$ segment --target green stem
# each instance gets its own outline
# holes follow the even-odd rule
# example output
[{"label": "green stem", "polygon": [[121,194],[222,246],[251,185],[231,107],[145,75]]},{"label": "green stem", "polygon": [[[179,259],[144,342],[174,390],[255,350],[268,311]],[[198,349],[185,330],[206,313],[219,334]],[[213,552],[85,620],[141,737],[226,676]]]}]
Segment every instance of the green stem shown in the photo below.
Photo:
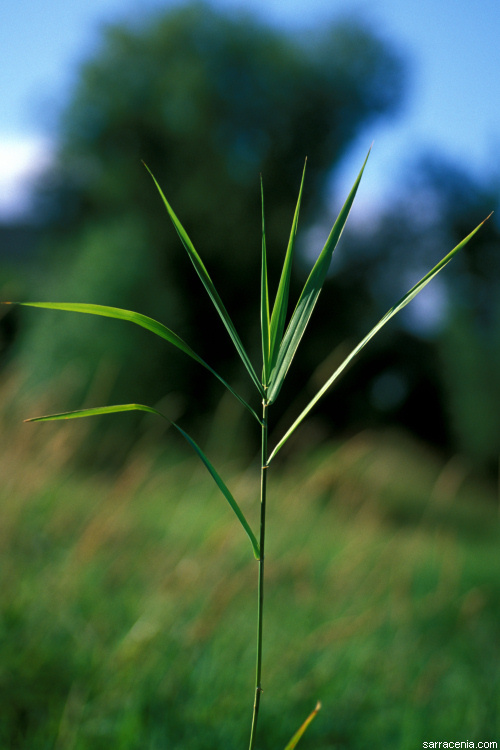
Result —
[{"label": "green stem", "polygon": [[267,462],[267,450],[268,430],[267,417],[268,403],[266,397],[263,401],[262,426],[261,479],[261,503],[260,526],[260,552],[258,582],[257,640],[256,669],[255,696],[249,750],[253,750],[255,744],[257,723],[262,691],[262,660],[264,581],[265,537],[267,480],[268,467]]}]

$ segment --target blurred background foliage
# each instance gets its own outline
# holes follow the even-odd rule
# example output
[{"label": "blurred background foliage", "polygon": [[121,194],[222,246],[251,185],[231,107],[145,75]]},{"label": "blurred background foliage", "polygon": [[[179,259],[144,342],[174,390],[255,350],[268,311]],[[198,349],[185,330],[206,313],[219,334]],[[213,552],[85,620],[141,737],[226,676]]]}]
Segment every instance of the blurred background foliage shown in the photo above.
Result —
[{"label": "blurred background foliage", "polygon": [[[1,507],[0,546],[0,747],[11,750],[105,750],[110,747],[122,750],[233,750],[247,745],[253,696],[256,572],[244,533],[201,463],[152,439],[134,449],[119,476],[76,473],[67,460],[88,435],[89,420],[73,425],[8,426],[2,419],[0,434]],[[317,750],[411,749],[432,737],[461,737],[485,741],[499,736],[500,585],[498,512],[487,485],[464,475],[461,462],[442,463],[429,449],[403,436],[365,430],[349,440],[335,441],[298,456],[287,472],[272,471],[268,522],[264,678],[259,748],[280,749],[320,698],[324,707],[302,741],[302,747]],[[223,473],[251,521],[257,524],[258,465],[245,469],[227,462]]]},{"label": "blurred background foliage", "polygon": [[[370,120],[394,112],[402,99],[404,78],[402,60],[388,45],[364,27],[347,21],[325,29],[299,44],[247,17],[231,18],[196,3],[145,22],[141,28],[111,27],[104,32],[100,52],[82,68],[79,83],[61,120],[59,153],[54,168],[43,177],[37,209],[45,227],[38,257],[40,269],[31,287],[20,292],[33,298],[82,300],[134,309],[166,322],[232,381],[242,378],[229,340],[188,262],[141,160],[150,165],[200,252],[255,360],[259,357],[260,194],[259,173],[264,175],[271,280],[277,282],[295,205],[304,158],[309,157],[302,217],[303,229],[324,213],[327,182],[346,148]],[[175,351],[124,327],[72,316],[35,316],[26,314],[17,346],[25,365],[43,388],[58,372],[76,364],[79,375],[71,403],[81,401],[104,358],[113,377],[109,399],[156,402],[172,391],[197,395],[180,406],[187,421],[208,415],[221,396],[220,387]],[[295,294],[304,278],[304,266],[295,279]]]},{"label": "blurred background foliage", "polygon": [[[140,159],[151,167],[201,254],[258,368],[258,307],[260,231],[258,174],[264,176],[271,283],[277,283],[305,156],[308,163],[300,231],[301,244],[292,293],[294,300],[345,196],[331,196],[332,175],[349,145],[364,134],[369,142],[370,122],[396,114],[403,101],[408,78],[406,60],[392,44],[358,21],[345,20],[305,35],[301,44],[246,15],[229,17],[202,4],[191,4],[151,18],[138,27],[110,26],[103,31],[101,49],[81,70],[76,88],[61,118],[57,159],[39,185],[37,209],[40,228],[37,251],[11,284],[16,298],[86,301],[133,309],[167,323],[247,396],[247,384],[227,336],[201,288]],[[450,272],[430,290],[427,299],[370,346],[350,374],[326,400],[311,422],[310,436],[338,435],[365,426],[399,424],[448,453],[462,451],[484,469],[495,469],[500,448],[500,432],[492,417],[499,405],[497,368],[490,344],[499,338],[495,289],[499,275],[496,225],[490,221]],[[326,367],[368,330],[414,279],[471,230],[497,203],[496,186],[478,185],[454,165],[444,164],[438,155],[424,155],[411,163],[398,200],[382,214],[348,229],[281,403],[313,390]],[[70,387],[60,390],[57,408],[71,408],[101,393],[104,400],[156,403],[168,396],[171,413],[203,433],[207,417],[222,397],[219,385],[181,354],[120,323],[79,316],[16,310],[4,319],[4,347],[27,376],[26,388],[36,394],[61,377]],[[125,455],[133,430],[116,429],[109,419],[98,442],[103,460]],[[290,417],[278,403],[274,419]]]}]

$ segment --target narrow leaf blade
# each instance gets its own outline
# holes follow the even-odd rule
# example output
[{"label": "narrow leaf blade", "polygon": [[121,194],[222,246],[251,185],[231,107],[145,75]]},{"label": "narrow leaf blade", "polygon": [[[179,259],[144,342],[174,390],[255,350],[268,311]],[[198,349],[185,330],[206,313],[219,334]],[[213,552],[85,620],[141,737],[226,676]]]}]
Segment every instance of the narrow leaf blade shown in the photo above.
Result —
[{"label": "narrow leaf blade", "polygon": [[299,728],[285,748],[285,750],[294,750],[299,741],[310,724],[314,719],[318,713],[321,708],[321,703],[318,701],[315,708]]},{"label": "narrow leaf blade", "polygon": [[144,164],[154,182],[172,222],[183,245],[198,275],[224,324],[236,349],[252,380],[256,386],[260,394],[263,395],[263,389],[232,321],[203,263],[186,231],[167,200],[156,179],[147,165]]},{"label": "narrow leaf blade", "polygon": [[131,311],[113,307],[100,305],[83,303],[49,302],[23,302],[18,304],[25,306],[90,314],[128,321],[138,325],[152,332],[171,343],[180,349],[201,364],[204,364],[202,359],[176,334],[161,323],[147,316]]},{"label": "narrow leaf blade", "polygon": [[198,455],[233,510],[248,536],[252,545],[252,549],[256,559],[260,559],[260,551],[258,542],[237,502],[216,470],[205,454],[193,439],[178,425],[156,409],[145,405],[133,403],[90,408],[32,418],[23,421],[28,422],[39,422],[74,419],[100,415],[138,410],[151,413],[161,417],[172,425],[185,439]]},{"label": "narrow leaf blade", "polygon": [[288,304],[290,283],[295,242],[297,232],[299,215],[304,183],[307,160],[304,165],[300,187],[285,258],[281,276],[272,312],[271,321],[271,339],[270,343],[271,351],[271,367],[274,367],[285,327],[286,317]]},{"label": "narrow leaf blade", "polygon": [[352,351],[336,370],[305,408],[273,450],[268,460],[268,465],[274,457],[319,400],[356,356],[387,322],[412,300],[452,259],[470,240],[487,220],[489,216],[480,224],[451,251],[398,301],[381,319]]},{"label": "narrow leaf blade", "polygon": [[262,250],[261,273],[261,330],[263,363],[263,383],[267,386],[269,376],[270,354],[270,320],[269,301],[266,240],[265,228],[264,205],[264,197],[262,180],[261,176],[261,194],[262,216]]},{"label": "narrow leaf blade", "polygon": [[271,376],[271,386],[269,394],[269,403],[274,402],[279,392],[308,323],[324,283],[331,261],[333,253],[342,233],[349,214],[362,177],[370,152],[367,156],[353,187],[346,200],[323,248],[306,282],[279,349],[275,368]]},{"label": "narrow leaf blade", "polygon": [[261,424],[261,421],[254,409],[207,363],[180,337],[171,330],[161,323],[145,315],[124,309],[100,305],[81,303],[26,302],[16,304],[25,306],[88,314],[128,321],[133,323],[154,333],[178,348],[204,367],[216,377]]},{"label": "narrow leaf blade", "polygon": [[189,435],[180,427],[176,424],[172,422],[172,424],[184,437],[193,448],[206,467],[224,496],[233,510],[248,536],[251,542],[255,559],[260,560],[260,549],[256,538],[251,529],[247,520],[233,496],[212,464],[201,449]]},{"label": "narrow leaf blade", "polygon": [[136,411],[136,410],[148,412],[165,418],[162,414],[155,409],[145,405],[132,403],[130,404],[114,405],[89,408],[54,414],[30,418],[24,420],[25,423],[65,420],[79,418],[131,411]]}]

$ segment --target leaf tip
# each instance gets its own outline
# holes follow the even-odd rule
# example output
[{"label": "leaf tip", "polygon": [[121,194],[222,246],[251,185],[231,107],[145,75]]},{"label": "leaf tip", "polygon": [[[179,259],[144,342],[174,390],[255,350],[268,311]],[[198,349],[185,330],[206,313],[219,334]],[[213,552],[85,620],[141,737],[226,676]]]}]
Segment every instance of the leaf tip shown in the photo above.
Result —
[{"label": "leaf tip", "polygon": [[294,735],[284,750],[294,750],[309,725],[314,719],[321,708],[321,702],[317,701],[316,707],[309,715]]}]

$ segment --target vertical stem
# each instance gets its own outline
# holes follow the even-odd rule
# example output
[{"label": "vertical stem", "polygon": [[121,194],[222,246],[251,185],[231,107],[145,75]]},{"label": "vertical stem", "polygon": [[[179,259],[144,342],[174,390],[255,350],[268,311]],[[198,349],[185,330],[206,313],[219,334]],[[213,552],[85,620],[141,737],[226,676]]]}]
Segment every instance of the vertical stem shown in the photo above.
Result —
[{"label": "vertical stem", "polygon": [[267,461],[267,445],[268,433],[267,414],[268,406],[267,397],[263,400],[262,423],[261,478],[261,502],[260,525],[260,552],[258,582],[257,640],[256,669],[255,696],[249,750],[253,750],[255,744],[256,732],[262,686],[261,678],[262,672],[262,647],[263,625],[264,579],[265,539],[266,507],[267,475],[268,470]]}]

